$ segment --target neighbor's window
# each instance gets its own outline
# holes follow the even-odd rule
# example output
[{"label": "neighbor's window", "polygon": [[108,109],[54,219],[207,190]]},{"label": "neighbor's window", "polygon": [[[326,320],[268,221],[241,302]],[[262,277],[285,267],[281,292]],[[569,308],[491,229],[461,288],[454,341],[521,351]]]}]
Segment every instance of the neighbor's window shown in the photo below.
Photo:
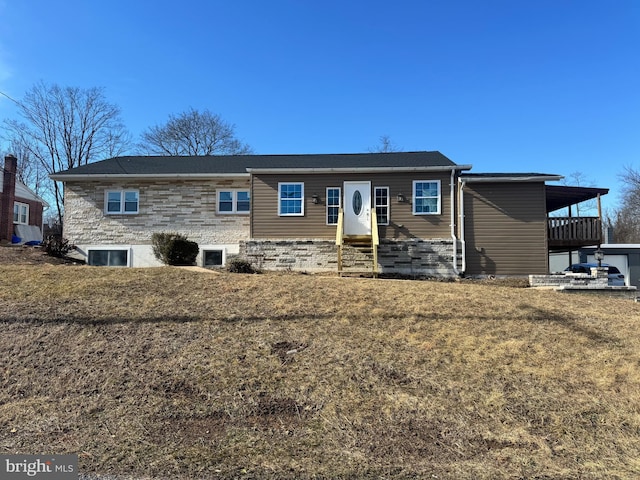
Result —
[{"label": "neighbor's window", "polygon": [[375,203],[377,222],[380,225],[389,225],[389,187],[375,187],[374,190],[375,199]]},{"label": "neighbor's window", "polygon": [[29,205],[24,203],[18,202],[14,202],[14,206],[13,223],[22,224],[27,225],[29,220]]},{"label": "neighbor's window", "polygon": [[139,211],[139,192],[136,190],[111,190],[105,192],[105,206],[106,204],[105,213],[108,214],[137,214]]},{"label": "neighbor's window", "polygon": [[300,216],[304,215],[303,201],[304,197],[304,184],[300,182],[283,182],[278,184],[279,208],[279,216]]},{"label": "neighbor's window", "polygon": [[327,225],[335,225],[338,223],[338,219],[339,209],[341,205],[341,189],[338,187],[328,187],[326,190],[326,205],[327,221]]},{"label": "neighbor's window", "polygon": [[419,215],[440,214],[441,207],[440,203],[440,180],[434,181],[413,181],[413,214]]},{"label": "neighbor's window", "polygon": [[223,214],[230,213],[228,214],[237,213],[249,213],[250,209],[250,195],[249,190],[217,190],[217,212]]},{"label": "neighbor's window", "polygon": [[113,250],[88,250],[88,264],[92,266],[113,266],[124,267],[128,266],[128,250],[124,249],[117,249]]}]

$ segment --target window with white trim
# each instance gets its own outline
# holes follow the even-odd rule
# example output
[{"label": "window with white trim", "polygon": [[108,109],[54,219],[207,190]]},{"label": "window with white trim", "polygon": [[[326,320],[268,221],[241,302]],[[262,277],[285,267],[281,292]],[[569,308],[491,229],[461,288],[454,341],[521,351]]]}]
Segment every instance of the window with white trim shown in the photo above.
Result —
[{"label": "window with white trim", "polygon": [[421,180],[413,182],[413,215],[426,215],[439,214],[441,213],[440,180]]},{"label": "window with white trim", "polygon": [[389,225],[389,187],[374,187],[374,200],[375,204],[377,221],[378,225]]},{"label": "window with white trim", "polygon": [[339,210],[341,206],[341,187],[328,187],[326,190],[326,219],[327,225],[337,225],[338,221]]},{"label": "window with white trim", "polygon": [[17,224],[21,224],[28,225],[29,219],[29,205],[24,203],[18,202],[14,202],[13,223]]},{"label": "window with white trim", "polygon": [[128,249],[92,249],[88,251],[88,265],[95,266],[128,267]]},{"label": "window with white trim", "polygon": [[250,194],[249,190],[244,190],[231,189],[227,190],[217,190],[217,213],[222,214],[244,214],[250,212]]},{"label": "window with white trim", "polygon": [[278,196],[279,200],[278,205],[278,212],[280,216],[304,216],[304,184],[301,182],[280,182],[278,185]]},{"label": "window with white trim", "polygon": [[206,269],[206,267],[216,267],[224,265],[224,251],[221,249],[214,249],[212,250],[203,250],[203,265]]},{"label": "window with white trim", "polygon": [[109,190],[105,192],[105,214],[135,214],[139,213],[139,194],[138,190]]}]

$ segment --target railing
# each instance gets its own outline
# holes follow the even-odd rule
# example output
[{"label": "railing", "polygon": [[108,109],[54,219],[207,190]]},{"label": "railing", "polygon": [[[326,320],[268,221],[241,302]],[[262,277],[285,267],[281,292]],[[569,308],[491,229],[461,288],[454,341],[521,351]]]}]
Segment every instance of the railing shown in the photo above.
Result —
[{"label": "railing", "polygon": [[602,226],[600,218],[596,217],[548,217],[548,241],[550,246],[557,245],[584,245],[597,244],[601,243],[602,237]]},{"label": "railing", "polygon": [[342,264],[342,251],[343,239],[344,231],[343,233],[344,217],[344,213],[342,208],[339,208],[338,215],[338,219],[336,233],[336,244],[338,247],[337,257],[338,263],[338,271],[341,275],[343,265]]},{"label": "railing", "polygon": [[379,236],[377,220],[377,214],[375,206],[373,206],[371,214],[371,221],[372,241],[373,263],[373,273],[376,277],[378,273],[378,256],[377,251],[379,243]]},{"label": "railing", "polygon": [[336,233],[336,245],[342,245],[343,243],[343,233],[344,217],[344,213],[342,208],[339,208],[338,213],[338,219]]}]

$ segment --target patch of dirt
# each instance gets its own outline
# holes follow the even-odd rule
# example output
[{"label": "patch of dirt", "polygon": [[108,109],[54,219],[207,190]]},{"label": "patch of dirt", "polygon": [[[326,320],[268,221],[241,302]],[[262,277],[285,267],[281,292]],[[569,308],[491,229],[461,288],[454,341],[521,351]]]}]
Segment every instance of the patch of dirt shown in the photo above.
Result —
[{"label": "patch of dirt", "polygon": [[42,264],[63,265],[76,265],[81,264],[77,261],[69,258],[60,258],[47,255],[41,247],[34,246],[15,245],[4,243],[0,245],[0,265],[38,265]]}]

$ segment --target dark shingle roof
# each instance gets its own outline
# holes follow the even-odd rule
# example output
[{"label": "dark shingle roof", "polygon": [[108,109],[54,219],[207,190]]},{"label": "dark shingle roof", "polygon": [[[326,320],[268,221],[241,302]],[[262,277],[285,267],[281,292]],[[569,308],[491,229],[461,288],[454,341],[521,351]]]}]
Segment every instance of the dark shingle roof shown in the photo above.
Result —
[{"label": "dark shingle roof", "polygon": [[302,169],[328,169],[399,168],[441,167],[455,167],[455,163],[437,151],[425,152],[370,153],[360,154],[328,154],[282,155],[188,156],[173,157],[169,156],[129,156],[117,157],[58,172],[53,177],[60,176],[69,177],[92,175],[100,176],[111,175],[187,175],[246,174],[248,169],[281,169],[285,170]]}]

